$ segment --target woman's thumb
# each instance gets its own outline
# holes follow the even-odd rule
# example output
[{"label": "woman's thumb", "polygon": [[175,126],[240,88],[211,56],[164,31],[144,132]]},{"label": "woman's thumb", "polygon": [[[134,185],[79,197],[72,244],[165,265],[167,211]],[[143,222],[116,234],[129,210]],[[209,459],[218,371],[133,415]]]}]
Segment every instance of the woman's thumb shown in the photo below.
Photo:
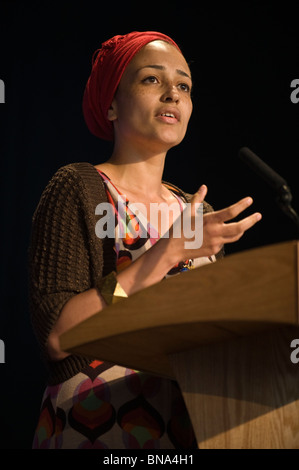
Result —
[{"label": "woman's thumb", "polygon": [[194,196],[193,194],[192,202],[198,203],[202,203],[204,200],[206,196],[208,189],[206,185],[201,185],[199,189],[195,192]]}]

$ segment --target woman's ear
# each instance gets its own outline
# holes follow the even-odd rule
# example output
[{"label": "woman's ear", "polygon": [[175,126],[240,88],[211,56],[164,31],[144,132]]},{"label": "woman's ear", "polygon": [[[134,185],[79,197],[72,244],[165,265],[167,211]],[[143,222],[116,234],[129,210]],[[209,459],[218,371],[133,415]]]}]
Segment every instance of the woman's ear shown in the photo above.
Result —
[{"label": "woman's ear", "polygon": [[113,121],[117,119],[117,115],[116,108],[117,110],[116,102],[114,99],[111,104],[109,109],[108,110],[107,116],[108,120]]}]

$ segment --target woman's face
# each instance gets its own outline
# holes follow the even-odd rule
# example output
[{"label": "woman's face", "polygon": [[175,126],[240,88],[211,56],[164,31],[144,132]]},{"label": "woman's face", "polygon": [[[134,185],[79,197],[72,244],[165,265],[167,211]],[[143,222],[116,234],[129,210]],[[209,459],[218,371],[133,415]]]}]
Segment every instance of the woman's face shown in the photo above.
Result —
[{"label": "woman's face", "polygon": [[108,114],[108,118],[114,122],[115,141],[124,144],[129,141],[131,145],[154,151],[165,151],[181,142],[185,135],[192,110],[191,91],[192,82],[189,68],[182,54],[173,46],[165,42],[158,40],[147,44],[136,55],[129,64],[124,73]]}]

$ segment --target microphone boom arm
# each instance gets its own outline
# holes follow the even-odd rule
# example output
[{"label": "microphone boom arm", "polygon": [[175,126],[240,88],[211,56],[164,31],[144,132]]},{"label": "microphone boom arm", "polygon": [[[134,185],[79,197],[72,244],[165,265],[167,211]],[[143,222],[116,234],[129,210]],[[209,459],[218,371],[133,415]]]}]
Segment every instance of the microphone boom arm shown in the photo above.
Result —
[{"label": "microphone boom arm", "polygon": [[299,217],[294,209],[291,204],[292,200],[292,196],[291,191],[286,181],[264,162],[255,154],[247,147],[242,147],[239,151],[239,157],[258,174],[271,186],[274,188],[277,193],[277,198],[276,198],[278,205],[283,212],[296,224],[297,232],[297,238],[299,238]]}]

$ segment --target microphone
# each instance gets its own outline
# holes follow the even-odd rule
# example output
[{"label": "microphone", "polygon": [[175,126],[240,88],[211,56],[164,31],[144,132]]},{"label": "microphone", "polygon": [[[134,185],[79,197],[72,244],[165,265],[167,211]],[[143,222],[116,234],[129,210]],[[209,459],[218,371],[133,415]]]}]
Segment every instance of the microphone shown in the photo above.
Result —
[{"label": "microphone", "polygon": [[239,157],[272,187],[279,192],[284,186],[288,187],[286,181],[271,168],[247,147],[242,147],[239,151]]},{"label": "microphone", "polygon": [[299,219],[298,215],[292,207],[291,205],[292,197],[291,191],[285,179],[284,179],[247,147],[242,147],[239,151],[238,156],[254,171],[262,178],[276,191],[277,195],[277,201],[279,206],[287,216],[289,216],[295,223],[297,227],[298,235],[299,233]]}]

